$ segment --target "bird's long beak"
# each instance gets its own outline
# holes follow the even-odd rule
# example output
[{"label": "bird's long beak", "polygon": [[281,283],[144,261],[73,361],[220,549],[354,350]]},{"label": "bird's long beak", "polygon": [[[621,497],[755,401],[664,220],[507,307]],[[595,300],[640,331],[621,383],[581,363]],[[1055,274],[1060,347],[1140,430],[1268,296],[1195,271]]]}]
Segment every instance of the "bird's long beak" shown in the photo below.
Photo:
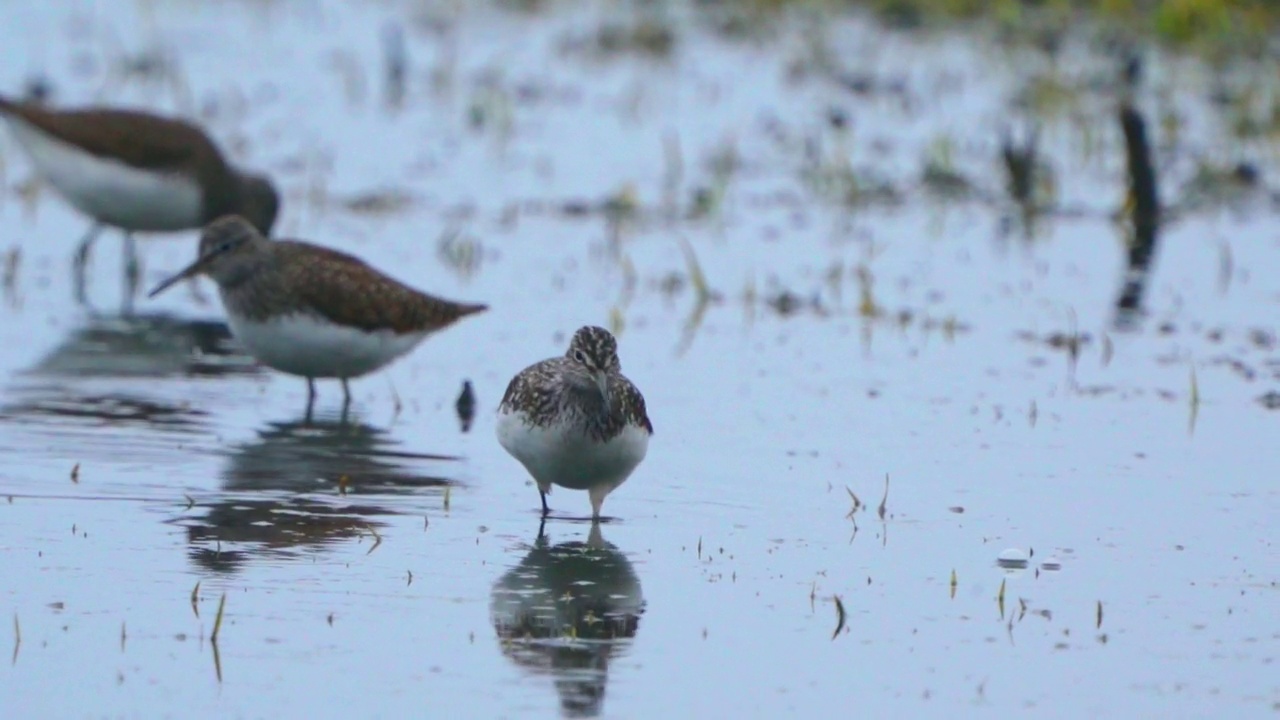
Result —
[{"label": "bird's long beak", "polygon": [[594,378],[601,395],[606,413],[611,413],[611,400],[608,385],[608,377],[605,371],[599,370],[594,373]]},{"label": "bird's long beak", "polygon": [[204,270],[212,256],[205,256],[199,258],[184,269],[176,274],[163,281],[148,293],[148,298],[152,298],[156,296],[173,285],[181,281],[198,275]]}]

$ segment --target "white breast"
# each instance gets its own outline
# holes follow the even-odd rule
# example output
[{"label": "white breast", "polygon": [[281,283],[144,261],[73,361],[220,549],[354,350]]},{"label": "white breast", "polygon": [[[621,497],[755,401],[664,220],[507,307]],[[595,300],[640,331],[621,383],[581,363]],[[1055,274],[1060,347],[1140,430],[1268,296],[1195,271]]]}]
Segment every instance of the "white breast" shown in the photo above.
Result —
[{"label": "white breast", "polygon": [[575,426],[567,424],[553,424],[544,428],[526,423],[522,413],[503,410],[498,414],[497,433],[500,444],[525,467],[544,491],[552,484],[576,490],[586,490],[595,487],[615,488],[626,480],[646,455],[650,435],[645,429],[629,424],[616,436],[605,442],[592,439]]},{"label": "white breast", "polygon": [[427,333],[397,334],[389,330],[367,332],[338,325],[323,319],[303,314],[296,314],[262,322],[251,321],[229,314],[228,321],[233,334],[242,345],[263,364],[283,372],[308,378],[355,378],[376,370],[407,353],[426,337]]},{"label": "white breast", "polygon": [[202,217],[202,193],[199,185],[191,177],[137,169],[126,164],[95,156],[75,146],[57,139],[16,117],[6,116],[13,134],[24,148],[40,176],[78,210],[107,224],[136,231],[175,231],[199,226]]}]

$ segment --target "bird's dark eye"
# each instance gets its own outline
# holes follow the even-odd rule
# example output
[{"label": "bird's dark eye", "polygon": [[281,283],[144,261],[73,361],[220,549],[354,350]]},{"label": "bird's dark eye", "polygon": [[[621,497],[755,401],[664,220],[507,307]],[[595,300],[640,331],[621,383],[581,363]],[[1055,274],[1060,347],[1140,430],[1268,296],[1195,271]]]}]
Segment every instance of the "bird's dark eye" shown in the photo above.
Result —
[{"label": "bird's dark eye", "polygon": [[218,246],[217,252],[222,253],[228,252],[232,249],[233,245],[230,241],[225,242]]},{"label": "bird's dark eye", "polygon": [[587,364],[587,359],[584,353],[580,350],[575,350],[574,357],[575,361],[585,364]]}]

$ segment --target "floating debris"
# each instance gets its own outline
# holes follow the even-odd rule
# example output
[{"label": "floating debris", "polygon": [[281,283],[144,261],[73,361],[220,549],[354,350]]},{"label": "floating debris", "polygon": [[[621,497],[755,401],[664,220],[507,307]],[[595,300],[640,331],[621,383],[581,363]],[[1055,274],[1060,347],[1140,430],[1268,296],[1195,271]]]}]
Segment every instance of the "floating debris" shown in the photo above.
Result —
[{"label": "floating debris", "polygon": [[79,477],[80,463],[76,463],[73,467],[70,474],[70,478],[73,483],[79,483]]},{"label": "floating debris", "polygon": [[479,269],[484,258],[484,246],[479,238],[456,229],[451,229],[443,232],[437,242],[437,256],[443,264],[455,271],[459,276],[465,279],[474,276]]},{"label": "floating debris", "polygon": [[1010,548],[1000,552],[997,559],[997,565],[1002,568],[1007,569],[1024,569],[1028,567],[1029,563],[1029,556],[1025,551],[1015,548]]},{"label": "floating debris", "polygon": [[1001,155],[1007,175],[1006,189],[1010,198],[1027,212],[1033,211],[1038,204],[1036,195],[1038,172],[1049,172],[1049,168],[1042,166],[1038,158],[1039,127],[1033,127],[1023,142],[1015,143],[1010,130],[1005,128],[1001,141]]},{"label": "floating debris", "polygon": [[854,519],[854,515],[863,505],[861,501],[855,493],[851,489],[846,486],[846,491],[850,497],[852,504],[850,510],[846,515],[846,519]]},{"label": "floating debris", "polygon": [[22,247],[14,247],[5,254],[4,260],[3,275],[0,281],[6,295],[13,304],[17,305],[17,287],[22,255]]},{"label": "floating debris", "polygon": [[607,23],[602,25],[591,36],[568,39],[562,46],[562,52],[583,52],[601,58],[616,57],[626,53],[632,53],[657,59],[664,59],[670,56],[677,41],[677,35],[672,25],[659,19],[644,18],[632,24]]},{"label": "floating debris", "polygon": [[1046,571],[1059,571],[1062,567],[1061,561],[1053,556],[1044,559],[1041,563],[1040,568]]},{"label": "floating debris", "polygon": [[837,625],[831,639],[834,640],[846,626],[846,612],[841,599],[839,595],[834,595],[833,598],[837,613]]},{"label": "floating debris", "polygon": [[403,211],[412,208],[418,199],[407,191],[396,189],[386,189],[366,192],[354,195],[339,201],[341,207],[352,213],[367,215],[387,215]]},{"label": "floating debris", "polygon": [[455,403],[455,409],[460,425],[462,434],[469,432],[474,419],[476,408],[476,399],[472,385],[469,380],[464,380],[461,391]]},{"label": "floating debris", "polygon": [[820,306],[820,301],[816,296],[810,300],[806,300],[792,291],[784,288],[778,290],[767,297],[765,301],[767,306],[782,317],[788,317],[796,314],[809,307],[816,307]]},{"label": "floating debris", "polygon": [[402,103],[405,95],[408,61],[403,29],[399,23],[389,23],[382,32],[383,48],[385,102],[389,107],[398,108]]}]

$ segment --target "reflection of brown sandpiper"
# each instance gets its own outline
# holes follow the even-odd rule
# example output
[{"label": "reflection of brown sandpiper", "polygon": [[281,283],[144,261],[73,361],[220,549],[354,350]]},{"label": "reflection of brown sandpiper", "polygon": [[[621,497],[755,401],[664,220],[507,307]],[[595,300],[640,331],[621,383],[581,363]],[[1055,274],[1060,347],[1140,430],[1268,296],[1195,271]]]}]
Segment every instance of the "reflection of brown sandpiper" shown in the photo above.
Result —
[{"label": "reflection of brown sandpiper", "polygon": [[308,411],[315,400],[315,378],[335,378],[342,381],[345,408],[351,401],[347,380],[373,372],[412,350],[421,340],[465,317],[488,309],[486,305],[456,303],[419,292],[377,271],[349,254],[295,240],[269,241],[242,218],[227,215],[204,228],[198,259],[151,291],[153,297],[180,280],[204,274],[216,281],[232,333],[260,362],[279,371],[303,377],[308,380]]},{"label": "reflection of brown sandpiper", "polygon": [[18,102],[0,96],[0,117],[5,117],[16,140],[24,147],[38,175],[78,210],[95,221],[79,245],[76,261],[78,291],[83,292],[83,271],[93,243],[105,225],[124,230],[128,297],[137,289],[137,267],[132,231],[175,231],[197,228],[227,213],[240,213],[261,232],[269,235],[279,209],[279,194],[265,176],[242,173],[230,166],[204,131],[185,121],[137,111],[97,108],[60,111],[49,110],[34,102]]},{"label": "reflection of brown sandpiper", "polygon": [[552,484],[588,492],[595,519],[599,519],[601,506],[606,496],[624,482],[644,458],[653,430],[641,392],[621,373],[615,337],[602,327],[587,326],[576,331],[565,355],[536,363],[513,377],[500,404],[497,432],[501,445],[527,468],[539,487],[544,518],[549,511],[546,499]]}]

